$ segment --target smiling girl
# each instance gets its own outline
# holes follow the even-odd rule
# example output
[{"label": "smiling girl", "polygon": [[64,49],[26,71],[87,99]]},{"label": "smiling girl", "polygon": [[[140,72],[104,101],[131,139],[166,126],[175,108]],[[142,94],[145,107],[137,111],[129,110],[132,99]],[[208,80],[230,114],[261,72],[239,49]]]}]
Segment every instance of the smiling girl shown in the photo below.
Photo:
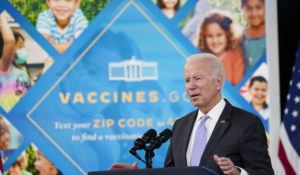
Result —
[{"label": "smiling girl", "polygon": [[235,85],[241,80],[244,74],[244,64],[242,55],[240,50],[238,47],[238,39],[234,35],[232,20],[228,17],[224,15],[219,12],[213,12],[208,14],[204,17],[203,21],[200,27],[200,31],[198,44],[198,48],[203,52],[207,53],[211,53],[218,57],[221,61],[224,67],[225,72],[225,76],[229,82]]}]

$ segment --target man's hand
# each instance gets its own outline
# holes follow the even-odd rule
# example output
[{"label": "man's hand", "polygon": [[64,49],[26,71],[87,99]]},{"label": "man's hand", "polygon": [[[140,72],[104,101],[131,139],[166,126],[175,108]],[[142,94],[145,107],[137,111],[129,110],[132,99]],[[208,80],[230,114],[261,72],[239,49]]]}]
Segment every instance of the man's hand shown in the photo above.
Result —
[{"label": "man's hand", "polygon": [[139,169],[138,165],[137,167],[137,162],[135,162],[131,165],[132,164],[122,163],[118,163],[112,164],[110,168],[108,169],[111,170],[126,170],[135,169]]},{"label": "man's hand", "polygon": [[222,172],[226,175],[240,175],[240,171],[234,164],[231,160],[230,158],[224,157],[219,157],[216,155],[214,155],[214,159],[215,161],[218,165]]}]

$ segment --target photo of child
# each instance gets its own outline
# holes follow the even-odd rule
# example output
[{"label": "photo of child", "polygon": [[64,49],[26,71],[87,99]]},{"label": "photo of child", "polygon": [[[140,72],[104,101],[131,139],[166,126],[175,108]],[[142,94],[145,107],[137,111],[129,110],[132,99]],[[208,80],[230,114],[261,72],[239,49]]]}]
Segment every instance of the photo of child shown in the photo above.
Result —
[{"label": "photo of child", "polygon": [[0,150],[2,162],[5,163],[13,152],[20,146],[24,139],[23,138],[23,137],[17,130],[5,117],[0,114]]},{"label": "photo of child", "polygon": [[164,14],[168,19],[172,19],[176,13],[177,11],[180,7],[180,0],[157,0],[157,4],[160,9],[161,9]]},{"label": "photo of child", "polygon": [[62,54],[73,42],[85,29],[88,25],[88,21],[81,10],[79,8],[80,0],[45,0],[48,6],[47,10],[40,13],[37,20],[36,27],[39,32]]},{"label": "photo of child", "polygon": [[38,150],[37,149],[36,154],[37,158],[34,164],[34,165],[36,169],[39,173],[39,175],[62,175],[62,173],[58,170],[54,164],[45,157],[45,155]]},{"label": "photo of child", "polygon": [[62,175],[61,171],[57,169],[57,167],[50,161],[47,158],[35,145],[31,144],[21,153],[21,154],[3,174],[6,175]]},{"label": "photo of child", "polygon": [[[45,66],[46,59],[51,59],[48,55],[14,20],[5,10],[0,15],[0,106],[4,111],[9,112],[21,99],[27,92],[35,83],[35,82],[43,72],[41,71]],[[50,67],[50,64],[47,66]]]},{"label": "photo of child", "polygon": [[[25,62],[24,53],[20,52],[21,46],[16,47],[16,43],[20,44],[21,37],[18,37],[17,34],[15,36],[12,30],[9,26],[3,13],[0,16],[0,26],[1,30],[0,37],[0,105],[4,110],[8,112],[20,99],[28,90],[31,86],[30,78],[29,77],[28,72],[25,67],[20,65],[17,61],[21,62],[21,60]],[[14,50],[17,49],[17,52]],[[16,36],[19,38],[14,37]]]},{"label": "photo of child", "polygon": [[251,97],[251,102],[250,100],[251,105],[255,108],[256,112],[257,110],[265,120],[268,119],[269,115],[269,109],[268,105],[266,101],[268,93],[268,84],[266,79],[262,76],[255,76],[251,78],[250,82],[249,93]]},{"label": "photo of child", "polygon": [[[228,80],[235,86],[249,71],[262,58],[266,55],[266,46],[265,11],[265,0],[240,0],[224,1],[202,0],[197,2],[196,6],[192,9],[188,15],[183,19],[179,25],[183,33],[191,42],[195,46],[201,51],[203,51],[199,46],[200,35],[201,31],[201,25],[207,16],[214,11],[218,11],[225,12],[226,16],[230,18],[234,27],[234,31],[233,32],[236,37],[234,43],[235,43],[234,50],[238,50],[238,57],[242,57],[243,61],[243,73],[238,72],[234,80],[227,76]],[[238,43],[235,41],[238,40]],[[224,24],[227,22],[223,22]],[[204,52],[208,52],[207,50]]]},{"label": "photo of child", "polygon": [[29,172],[25,170],[25,169],[27,165],[27,161],[26,157],[24,153],[22,153],[18,158],[8,169],[3,175],[31,175],[33,174]]},{"label": "photo of child", "polygon": [[249,79],[246,81],[239,91],[241,95],[245,98],[246,101],[252,105],[255,110],[259,113],[264,120],[268,120],[270,116],[270,112],[268,102],[269,104],[268,93],[268,76],[269,76],[268,72],[268,68],[266,63],[262,63]]},{"label": "photo of child", "polygon": [[244,75],[244,63],[242,53],[238,43],[239,39],[236,36],[233,27],[233,22],[231,18],[225,15],[220,12],[209,12],[204,18],[200,27],[199,39],[198,44],[198,49],[203,52],[208,53],[212,53],[220,59],[224,66],[225,76],[228,81],[234,85],[237,85]]},{"label": "photo of child", "polygon": [[245,73],[247,73],[250,68],[254,66],[257,62],[263,55],[266,51],[266,45],[265,12],[265,5],[264,0],[241,0],[241,4],[245,15],[248,21],[248,24],[244,30],[241,38],[241,42],[244,54],[245,60]]}]

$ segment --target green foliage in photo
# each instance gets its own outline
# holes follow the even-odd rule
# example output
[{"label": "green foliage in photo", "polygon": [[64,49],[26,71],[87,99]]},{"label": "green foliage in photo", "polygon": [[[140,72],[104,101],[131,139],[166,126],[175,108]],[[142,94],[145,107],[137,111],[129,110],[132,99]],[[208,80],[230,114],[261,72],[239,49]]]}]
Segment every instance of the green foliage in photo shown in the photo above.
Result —
[{"label": "green foliage in photo", "polygon": [[39,174],[34,165],[35,162],[37,158],[36,159],[36,154],[33,146],[31,145],[26,149],[25,153],[27,161],[27,165],[26,170],[27,171],[31,173],[33,174],[31,175],[37,175]]}]

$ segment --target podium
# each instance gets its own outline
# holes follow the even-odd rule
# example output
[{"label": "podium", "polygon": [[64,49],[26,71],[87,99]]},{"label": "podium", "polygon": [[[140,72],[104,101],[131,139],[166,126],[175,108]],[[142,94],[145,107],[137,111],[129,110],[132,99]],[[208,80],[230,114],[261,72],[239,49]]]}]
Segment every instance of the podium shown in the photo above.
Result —
[{"label": "podium", "polygon": [[159,168],[145,169],[125,170],[104,171],[101,171],[89,172],[88,175],[181,175],[185,174],[190,175],[219,175],[214,172],[204,167],[172,167],[168,168]]}]

